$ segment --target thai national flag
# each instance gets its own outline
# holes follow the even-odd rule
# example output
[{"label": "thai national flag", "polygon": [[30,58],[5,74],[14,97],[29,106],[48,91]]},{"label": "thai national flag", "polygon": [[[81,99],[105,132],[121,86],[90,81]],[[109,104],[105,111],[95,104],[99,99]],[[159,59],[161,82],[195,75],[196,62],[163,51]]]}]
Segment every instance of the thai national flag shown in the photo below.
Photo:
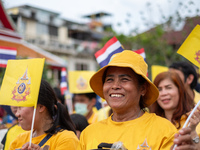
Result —
[{"label": "thai national flag", "polygon": [[96,59],[100,66],[101,67],[103,67],[108,64],[112,55],[116,53],[122,52],[125,49],[123,49],[121,44],[116,37],[114,37],[108,41],[103,48],[95,53],[95,55]]},{"label": "thai national flag", "polygon": [[67,75],[66,68],[63,67],[61,71],[61,81],[60,86],[62,96],[63,95],[65,94],[65,90],[66,92],[68,88],[67,87],[67,82],[66,78],[67,80]]},{"label": "thai national flag", "polygon": [[5,68],[6,68],[7,64],[7,61],[10,59],[16,59],[16,56],[17,52],[16,48],[6,47],[4,47],[0,46],[0,67]]},{"label": "thai national flag", "polygon": [[133,51],[139,54],[144,58],[144,59],[146,63],[146,57],[145,53],[144,48],[140,48],[142,49],[134,50]]},{"label": "thai national flag", "polygon": [[[144,58],[144,59],[146,63],[146,57],[144,48],[140,48],[142,49],[134,50],[133,51],[139,54]],[[148,77],[148,71],[146,76]]]}]

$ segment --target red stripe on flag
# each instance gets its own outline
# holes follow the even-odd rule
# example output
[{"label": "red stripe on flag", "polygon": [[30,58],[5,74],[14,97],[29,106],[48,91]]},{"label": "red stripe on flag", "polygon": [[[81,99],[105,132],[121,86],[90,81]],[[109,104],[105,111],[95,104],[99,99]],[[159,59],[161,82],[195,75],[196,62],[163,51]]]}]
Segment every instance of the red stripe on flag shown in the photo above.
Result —
[{"label": "red stripe on flag", "polygon": [[96,59],[98,57],[106,51],[106,49],[114,43],[118,41],[118,40],[115,36],[109,40],[102,49],[96,52],[95,55]]},{"label": "red stripe on flag", "polygon": [[6,68],[7,64],[0,64],[1,69],[2,68]]},{"label": "red stripe on flag", "polygon": [[6,47],[0,46],[0,49],[3,49],[16,51],[16,48],[8,47]]},{"label": "red stripe on flag", "polygon": [[142,48],[138,50],[135,50],[133,51],[139,54],[143,53],[144,52],[144,48]]}]

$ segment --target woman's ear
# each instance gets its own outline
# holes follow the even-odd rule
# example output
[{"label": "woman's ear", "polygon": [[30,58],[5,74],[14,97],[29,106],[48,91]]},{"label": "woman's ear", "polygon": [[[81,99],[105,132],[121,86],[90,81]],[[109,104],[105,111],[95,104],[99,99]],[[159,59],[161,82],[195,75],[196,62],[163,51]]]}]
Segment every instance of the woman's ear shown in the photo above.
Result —
[{"label": "woman's ear", "polygon": [[38,112],[43,112],[46,108],[44,105],[38,104],[37,109],[40,111]]},{"label": "woman's ear", "polygon": [[186,81],[188,85],[189,83],[189,85],[193,82],[194,78],[194,76],[195,75],[191,74],[187,77]]},{"label": "woman's ear", "polygon": [[141,87],[141,95],[144,96],[145,95],[147,91],[148,83],[146,81]]}]

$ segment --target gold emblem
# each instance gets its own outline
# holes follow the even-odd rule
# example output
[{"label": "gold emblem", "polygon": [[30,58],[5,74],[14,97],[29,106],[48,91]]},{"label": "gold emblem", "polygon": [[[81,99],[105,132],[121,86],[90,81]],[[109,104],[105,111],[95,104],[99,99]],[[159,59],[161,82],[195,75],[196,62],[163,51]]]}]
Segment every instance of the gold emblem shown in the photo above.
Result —
[{"label": "gold emblem", "polygon": [[196,57],[194,58],[200,65],[200,51],[199,49],[196,53]]},{"label": "gold emblem", "polygon": [[151,150],[151,147],[149,147],[146,139],[145,140],[141,145],[138,145],[137,150]]},{"label": "gold emblem", "polygon": [[77,81],[77,87],[79,90],[83,90],[87,88],[87,80],[85,80],[81,75]]},{"label": "gold emblem", "polygon": [[23,76],[17,80],[19,81],[16,82],[16,86],[15,86],[13,91],[12,92],[13,96],[12,99],[17,101],[17,102],[21,101],[25,101],[27,100],[26,97],[30,94],[30,90],[31,78],[29,80],[27,73],[27,68]]}]

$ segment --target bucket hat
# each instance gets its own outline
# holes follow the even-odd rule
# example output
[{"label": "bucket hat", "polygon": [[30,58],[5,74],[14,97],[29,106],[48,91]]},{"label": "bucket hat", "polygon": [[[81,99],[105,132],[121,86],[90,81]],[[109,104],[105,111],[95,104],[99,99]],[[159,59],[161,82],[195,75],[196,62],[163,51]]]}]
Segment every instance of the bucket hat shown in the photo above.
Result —
[{"label": "bucket hat", "polygon": [[105,66],[99,70],[91,77],[90,81],[90,85],[94,92],[98,95],[104,99],[103,88],[103,81],[102,81],[104,73],[107,68],[111,66],[120,67],[128,67],[132,69],[135,73],[142,76],[149,84],[149,85],[147,88],[146,94],[143,97],[144,102],[146,106],[148,106],[155,102],[157,100],[159,93],[158,89],[157,88],[149,79],[146,75],[147,75],[147,72],[148,66],[144,60],[142,56],[130,50],[125,50],[121,52],[113,55],[111,58],[109,63]]}]

